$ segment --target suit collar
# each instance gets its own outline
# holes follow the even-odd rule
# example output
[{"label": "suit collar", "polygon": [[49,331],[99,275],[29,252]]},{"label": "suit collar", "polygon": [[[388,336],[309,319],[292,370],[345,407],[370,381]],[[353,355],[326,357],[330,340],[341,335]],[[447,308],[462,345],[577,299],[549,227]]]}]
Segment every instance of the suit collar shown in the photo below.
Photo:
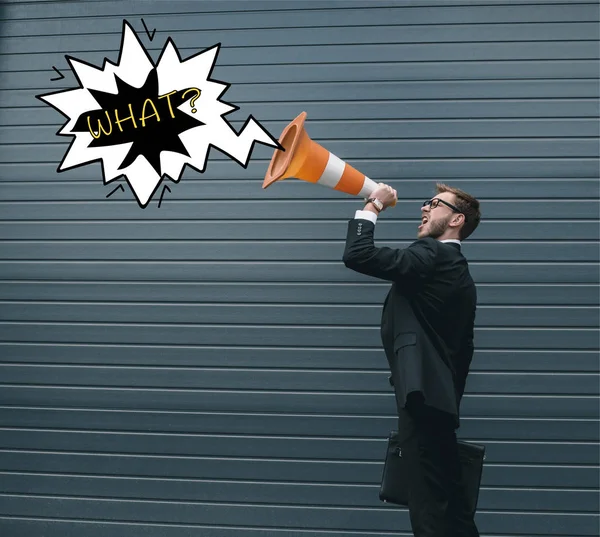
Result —
[{"label": "suit collar", "polygon": [[450,246],[451,246],[459,251],[461,251],[461,243],[459,240],[453,239],[449,239],[440,241],[441,242],[449,245]]}]

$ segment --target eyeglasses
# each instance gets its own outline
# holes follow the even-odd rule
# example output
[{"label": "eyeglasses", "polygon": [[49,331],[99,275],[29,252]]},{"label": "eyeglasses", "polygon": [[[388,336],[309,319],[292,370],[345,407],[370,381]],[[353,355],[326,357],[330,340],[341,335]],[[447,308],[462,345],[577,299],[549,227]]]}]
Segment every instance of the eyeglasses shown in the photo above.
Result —
[{"label": "eyeglasses", "polygon": [[[439,198],[432,198],[434,199],[427,200],[423,203],[422,207],[431,206],[431,209],[436,209],[434,208],[438,207],[439,203],[442,203],[447,206],[455,212],[462,214],[465,214],[455,206]],[[466,219],[466,215],[464,215],[465,217],[465,221]]]}]

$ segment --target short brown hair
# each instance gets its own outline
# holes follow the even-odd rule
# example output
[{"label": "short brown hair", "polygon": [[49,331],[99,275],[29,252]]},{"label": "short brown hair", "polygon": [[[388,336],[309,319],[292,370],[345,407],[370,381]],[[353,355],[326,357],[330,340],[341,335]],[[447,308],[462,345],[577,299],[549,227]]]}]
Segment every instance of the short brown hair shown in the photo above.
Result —
[{"label": "short brown hair", "polygon": [[457,188],[446,185],[442,183],[436,184],[437,193],[450,192],[455,196],[456,200],[455,205],[465,217],[465,222],[459,233],[460,240],[463,240],[469,237],[478,226],[481,218],[480,207],[480,203],[476,198]]}]

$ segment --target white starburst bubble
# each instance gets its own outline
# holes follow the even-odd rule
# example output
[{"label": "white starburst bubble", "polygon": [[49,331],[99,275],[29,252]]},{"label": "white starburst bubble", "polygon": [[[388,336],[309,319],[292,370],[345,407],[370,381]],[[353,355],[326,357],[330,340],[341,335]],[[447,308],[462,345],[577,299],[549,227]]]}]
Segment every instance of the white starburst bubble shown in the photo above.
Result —
[{"label": "white starburst bubble", "polygon": [[[239,108],[219,99],[231,85],[210,78],[220,47],[220,43],[183,61],[172,39],[168,39],[155,65],[129,23],[124,20],[120,54],[116,64],[105,59],[102,69],[67,55],[67,60],[81,87],[36,96],[66,116],[67,121],[57,133],[63,136],[73,136],[73,140],[57,170],[60,172],[100,160],[105,185],[124,176],[141,208],[146,207],[165,175],[177,183],[187,165],[201,172],[205,172],[210,146],[215,147],[246,168],[255,142],[283,149],[275,139],[251,114],[238,134],[223,116]],[[152,95],[154,79],[158,85]],[[112,104],[103,108],[103,102]]]}]

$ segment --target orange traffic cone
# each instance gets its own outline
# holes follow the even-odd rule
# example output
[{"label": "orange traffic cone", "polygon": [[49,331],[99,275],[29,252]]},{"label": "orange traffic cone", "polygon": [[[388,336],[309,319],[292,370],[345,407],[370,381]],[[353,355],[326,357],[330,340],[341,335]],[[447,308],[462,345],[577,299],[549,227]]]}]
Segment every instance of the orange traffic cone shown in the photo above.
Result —
[{"label": "orange traffic cone", "polygon": [[317,183],[342,192],[366,198],[379,186],[375,182],[312,140],[308,135],[304,127],[304,123],[307,116],[306,112],[303,112],[285,127],[279,139],[279,143],[284,147],[285,151],[275,150],[263,182],[263,190],[277,181],[292,177],[312,183]]}]

